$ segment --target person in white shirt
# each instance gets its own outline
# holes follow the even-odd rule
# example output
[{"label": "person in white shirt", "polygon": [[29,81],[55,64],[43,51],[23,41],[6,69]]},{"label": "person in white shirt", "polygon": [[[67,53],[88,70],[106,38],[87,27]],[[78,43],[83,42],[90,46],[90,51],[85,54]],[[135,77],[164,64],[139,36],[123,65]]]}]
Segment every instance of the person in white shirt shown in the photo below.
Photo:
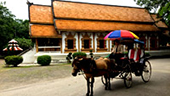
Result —
[{"label": "person in white shirt", "polygon": [[109,57],[111,59],[115,59],[117,61],[115,62],[119,61],[120,57],[123,57],[124,47],[121,43],[120,45],[120,40],[115,40],[114,42],[115,44],[113,48]]},{"label": "person in white shirt", "polygon": [[124,48],[122,44],[121,45],[119,40],[115,40],[115,44],[112,51],[111,52],[111,53],[116,54],[122,54],[124,50]]}]

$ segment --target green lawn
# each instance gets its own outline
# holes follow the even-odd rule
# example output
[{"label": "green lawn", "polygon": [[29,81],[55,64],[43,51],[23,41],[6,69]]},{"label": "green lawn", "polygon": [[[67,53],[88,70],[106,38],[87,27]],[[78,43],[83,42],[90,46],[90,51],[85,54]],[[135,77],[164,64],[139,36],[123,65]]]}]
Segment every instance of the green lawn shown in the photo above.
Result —
[{"label": "green lawn", "polygon": [[60,78],[62,78],[66,77],[71,76],[71,72],[72,68],[70,64],[52,64],[49,66],[41,66],[37,64],[38,65],[24,66],[20,66],[20,65],[17,67],[5,67],[5,66],[4,62],[0,62],[0,85],[1,83],[0,90],[5,89],[17,86],[21,86],[27,84],[33,83],[46,81],[48,80],[52,80]]}]

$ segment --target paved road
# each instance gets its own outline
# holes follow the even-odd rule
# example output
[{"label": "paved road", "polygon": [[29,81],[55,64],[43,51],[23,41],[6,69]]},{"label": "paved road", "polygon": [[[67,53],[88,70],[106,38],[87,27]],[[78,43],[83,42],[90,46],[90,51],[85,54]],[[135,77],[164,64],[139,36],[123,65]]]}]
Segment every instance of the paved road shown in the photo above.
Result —
[{"label": "paved road", "polygon": [[[144,83],[140,77],[133,76],[133,85],[131,88],[127,89],[124,87],[123,80],[115,79],[111,81],[112,87],[111,85],[112,89],[113,90],[109,91],[104,90],[104,86],[101,82],[100,78],[97,78],[95,79],[94,96],[170,96],[170,91],[169,93],[170,85],[170,58],[166,59],[154,59],[150,60],[153,70],[152,77],[149,83]],[[81,76],[73,77],[71,76],[66,78],[49,81],[41,83],[32,84],[16,88],[14,88],[6,90],[1,90],[0,92],[0,96],[85,96],[86,90],[86,83],[85,79]]]}]

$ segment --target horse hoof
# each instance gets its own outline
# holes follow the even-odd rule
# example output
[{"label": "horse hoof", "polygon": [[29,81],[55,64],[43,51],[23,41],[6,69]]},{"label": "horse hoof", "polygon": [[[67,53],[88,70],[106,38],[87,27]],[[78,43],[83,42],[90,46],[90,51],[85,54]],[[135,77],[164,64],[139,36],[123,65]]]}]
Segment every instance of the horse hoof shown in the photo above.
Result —
[{"label": "horse hoof", "polygon": [[89,96],[89,93],[87,93],[86,96]]},{"label": "horse hoof", "polygon": [[111,88],[109,88],[105,87],[105,90],[111,90]]}]

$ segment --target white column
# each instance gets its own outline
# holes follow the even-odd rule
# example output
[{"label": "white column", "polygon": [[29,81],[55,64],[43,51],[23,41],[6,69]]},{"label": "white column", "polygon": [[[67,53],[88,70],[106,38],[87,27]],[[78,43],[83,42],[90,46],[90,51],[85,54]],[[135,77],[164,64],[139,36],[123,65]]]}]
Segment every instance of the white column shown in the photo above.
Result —
[{"label": "white column", "polygon": [[80,39],[79,37],[80,41],[80,52],[82,48],[82,43],[81,38],[82,40],[82,34],[84,33],[80,33]]},{"label": "white column", "polygon": [[159,37],[157,35],[157,48],[159,48]]},{"label": "white column", "polygon": [[97,34],[95,32],[95,39],[94,37],[95,43],[95,52],[97,52]]},{"label": "white column", "polygon": [[148,50],[150,50],[150,37],[148,37]]},{"label": "white column", "polygon": [[78,33],[76,33],[74,37],[75,39],[76,37],[76,47],[78,53]]},{"label": "white column", "polygon": [[111,50],[113,47],[112,41],[113,42],[114,41],[110,40],[110,51],[113,51]]},{"label": "white column", "polygon": [[109,48],[108,44],[108,40],[107,39],[105,43],[106,43],[107,52],[108,50],[109,52],[108,46]]},{"label": "white column", "polygon": [[64,54],[65,50],[64,52],[65,46],[65,41],[66,35],[65,37],[65,32],[62,32],[62,51]]},{"label": "white column", "polygon": [[93,39],[93,33],[90,33],[91,42],[90,40],[91,44],[91,45],[93,49],[93,41],[94,37]]},{"label": "white column", "polygon": [[146,48],[148,48],[148,44],[147,33],[145,37],[146,41],[146,42],[145,46],[146,44]]}]

